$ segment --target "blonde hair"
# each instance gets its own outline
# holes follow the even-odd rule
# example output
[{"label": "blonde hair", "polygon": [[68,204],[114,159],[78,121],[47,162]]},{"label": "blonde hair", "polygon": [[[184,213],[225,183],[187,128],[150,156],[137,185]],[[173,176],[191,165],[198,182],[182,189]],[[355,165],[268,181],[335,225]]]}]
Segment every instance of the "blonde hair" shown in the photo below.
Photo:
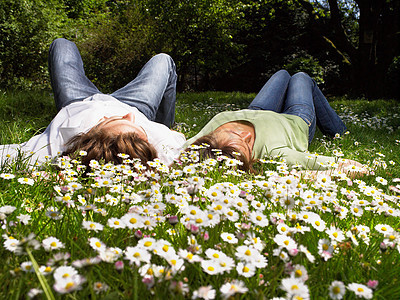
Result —
[{"label": "blonde hair", "polygon": [[132,132],[117,134],[111,132],[100,128],[94,127],[89,132],[76,135],[67,143],[67,149],[63,154],[73,158],[78,156],[79,151],[85,151],[87,154],[81,157],[82,163],[88,167],[91,160],[103,161],[106,162],[113,162],[116,164],[121,164],[124,159],[117,154],[125,154],[129,155],[129,158],[139,158],[144,166],[149,161],[154,160],[157,156],[157,151],[151,144],[139,137],[136,133]]},{"label": "blonde hair", "polygon": [[[225,143],[219,140],[214,136],[214,132],[209,134],[201,137],[194,141],[192,145],[199,145],[207,144],[209,147],[203,147],[198,150],[201,159],[214,158],[218,157],[215,150],[218,149],[221,154],[230,158],[234,158],[239,160],[243,163],[240,167],[241,170],[246,171],[254,172],[252,165],[255,161],[252,157],[250,160],[240,151],[236,148]],[[241,154],[236,156],[235,152]],[[185,149],[190,151],[190,148]]]}]

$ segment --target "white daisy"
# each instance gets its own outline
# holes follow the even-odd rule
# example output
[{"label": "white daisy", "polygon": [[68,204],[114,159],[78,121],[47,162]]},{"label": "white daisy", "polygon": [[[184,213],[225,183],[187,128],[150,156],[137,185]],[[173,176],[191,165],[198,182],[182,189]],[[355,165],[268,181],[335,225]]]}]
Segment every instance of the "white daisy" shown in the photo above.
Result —
[{"label": "white daisy", "polygon": [[234,295],[239,293],[241,294],[245,294],[248,290],[248,289],[243,281],[235,279],[230,282],[228,282],[222,285],[220,289],[223,299],[229,299],[230,297],[234,297]]},{"label": "white daisy", "polygon": [[346,291],[345,285],[340,281],[333,281],[330,286],[329,289],[329,297],[332,299],[337,300],[342,299]]},{"label": "white daisy", "polygon": [[357,297],[361,297],[367,299],[372,299],[373,295],[373,293],[372,289],[371,289],[365,285],[356,283],[352,283],[347,286],[347,287],[349,290],[354,292],[355,293]]},{"label": "white daisy", "polygon": [[45,250],[48,251],[55,250],[59,249],[64,248],[64,244],[57,239],[58,238],[52,237],[51,237],[44,239],[42,242],[42,244]]}]

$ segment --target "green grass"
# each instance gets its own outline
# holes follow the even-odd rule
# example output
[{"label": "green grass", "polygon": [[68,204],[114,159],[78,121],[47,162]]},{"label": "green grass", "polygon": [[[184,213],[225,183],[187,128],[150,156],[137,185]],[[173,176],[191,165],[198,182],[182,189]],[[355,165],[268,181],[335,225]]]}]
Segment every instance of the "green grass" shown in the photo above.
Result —
[{"label": "green grass", "polygon": [[[332,173],[332,185],[323,184],[322,177],[314,183],[276,172],[277,163],[259,163],[259,175],[244,174],[223,162],[206,166],[190,160],[167,170],[153,166],[154,173],[120,176],[122,169],[115,170],[107,164],[95,177],[83,178],[77,171],[77,163],[67,164],[59,170],[47,165],[42,171],[23,168],[22,162],[2,167],[0,174],[13,174],[15,179],[0,179],[0,226],[1,235],[0,254],[4,262],[0,267],[0,299],[24,299],[32,289],[45,290],[37,298],[100,299],[189,298],[202,287],[211,286],[216,292],[216,298],[222,298],[221,286],[236,279],[241,280],[248,290],[245,294],[236,293],[236,299],[270,299],[274,297],[289,297],[280,284],[290,276],[292,265],[300,273],[308,272],[308,280],[295,284],[313,299],[329,299],[329,288],[333,281],[340,281],[348,288],[353,283],[366,285],[369,280],[378,280],[379,284],[373,292],[373,299],[400,299],[400,196],[388,188],[400,184],[392,180],[400,177],[400,106],[396,101],[336,98],[331,103],[348,125],[349,133],[337,139],[326,139],[318,131],[309,151],[329,155],[336,151],[343,151],[344,157],[354,159],[370,167],[374,174],[356,180],[340,179]],[[3,92],[0,96],[0,144],[22,142],[43,131],[56,112],[51,94],[47,92]],[[179,94],[177,98],[176,128],[190,138],[214,115],[220,111],[246,108],[255,94],[208,92]],[[218,275],[207,274],[210,270],[202,267],[201,263],[184,261],[183,268],[174,272],[173,265],[162,253],[169,249],[173,253],[188,249],[206,261],[216,260],[215,256],[207,257],[207,249],[220,250],[232,259],[235,267]],[[142,273],[145,263],[131,264],[122,253],[143,242],[146,235],[154,239],[153,243],[161,245],[155,253],[150,251],[153,273],[162,275],[153,278]],[[240,262],[239,247],[255,242],[249,237],[257,237],[259,251],[251,248],[254,258],[257,252],[269,262],[264,266],[255,268],[254,275],[248,278],[235,268]],[[139,227],[143,236],[134,229],[115,229],[108,225],[108,219],[125,217],[130,210],[138,211],[137,219],[145,217],[144,207],[159,220],[152,220],[154,228]],[[354,233],[355,241],[346,236],[336,244],[332,258],[325,260],[319,252],[319,243],[322,239],[334,243],[335,237],[327,231],[333,225],[338,233]],[[277,235],[289,231],[297,246],[305,246],[315,258],[312,262],[304,253],[279,249]],[[100,254],[95,243],[91,246],[88,241],[98,237],[99,246],[116,247],[121,256],[89,261]],[[62,266],[73,266],[84,281],[69,274],[75,286],[56,278],[53,272]],[[228,220],[228,204],[213,197],[213,193],[242,193],[227,202],[236,204],[229,209],[238,213],[237,221]],[[45,251],[42,242],[49,237],[57,238],[65,246],[57,250]],[[315,220],[326,225],[326,229],[316,228],[301,216],[314,213]],[[94,231],[83,227],[84,220],[103,225],[103,230]],[[237,244],[231,244],[221,238],[223,232],[231,233],[238,238]],[[11,236],[19,241],[16,246],[22,253],[4,247]],[[208,221],[209,215],[220,220],[213,226],[203,226],[197,220]],[[257,224],[257,220],[250,217],[253,212],[269,221],[267,226]],[[185,226],[185,218],[192,218],[194,224],[199,225],[199,232]],[[289,193],[295,204],[290,212],[285,205]],[[345,299],[356,299],[355,292],[347,288]],[[19,183],[20,178],[33,178],[33,185]],[[362,238],[354,228],[371,230]],[[48,266],[51,274],[42,275],[38,268]],[[59,219],[47,216],[50,209],[63,217]],[[253,200],[266,207],[259,211],[251,204]],[[169,221],[169,216],[178,216],[178,224],[172,225]],[[345,217],[341,217],[337,208],[349,209]],[[295,232],[298,226],[311,228],[303,233]],[[16,207],[12,213],[5,213],[5,205]],[[19,219],[23,215],[30,215],[26,225]],[[375,226],[383,224],[388,229],[386,238],[383,230]],[[71,288],[64,294],[59,292],[58,286]],[[247,203],[250,207],[242,210],[238,203]],[[386,185],[377,181],[381,177],[388,181]],[[269,183],[269,189],[263,189],[263,183]],[[182,202],[170,200],[170,194]],[[218,204],[222,205],[223,213],[219,214]],[[104,179],[115,182],[108,185],[104,183]],[[171,256],[179,264],[178,256]],[[387,250],[381,250],[383,241]],[[27,261],[31,267],[25,268]],[[161,267],[165,272],[157,272]]]}]

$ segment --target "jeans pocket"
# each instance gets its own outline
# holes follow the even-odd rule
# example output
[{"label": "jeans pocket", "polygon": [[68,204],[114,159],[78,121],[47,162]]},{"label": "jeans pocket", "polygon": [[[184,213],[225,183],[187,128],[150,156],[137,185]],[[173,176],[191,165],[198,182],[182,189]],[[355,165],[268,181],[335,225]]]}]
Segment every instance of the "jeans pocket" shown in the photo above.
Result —
[{"label": "jeans pocket", "polygon": [[300,114],[299,117],[303,119],[306,123],[309,128],[312,124],[312,123],[309,119],[309,117],[302,114]]}]

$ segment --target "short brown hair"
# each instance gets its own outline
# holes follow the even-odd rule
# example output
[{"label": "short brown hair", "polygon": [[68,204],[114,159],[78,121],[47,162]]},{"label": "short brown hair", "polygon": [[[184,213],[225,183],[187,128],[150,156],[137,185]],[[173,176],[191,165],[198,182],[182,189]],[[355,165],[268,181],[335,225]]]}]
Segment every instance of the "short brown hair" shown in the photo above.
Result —
[{"label": "short brown hair", "polygon": [[104,161],[105,163],[109,162],[113,162],[120,165],[124,159],[117,154],[125,154],[129,155],[129,158],[139,158],[142,164],[146,165],[148,161],[154,160],[157,156],[157,152],[155,148],[146,141],[138,137],[136,133],[132,132],[116,134],[100,128],[95,127],[86,133],[78,134],[68,141],[67,145],[67,149],[63,154],[74,158],[78,156],[78,151],[85,151],[87,155],[81,156],[82,163],[88,167],[91,160]]},{"label": "short brown hair", "polygon": [[[201,137],[194,141],[192,145],[196,145],[200,146],[203,145],[207,145],[206,147],[202,147],[196,151],[200,152],[199,153],[200,159],[215,158],[220,155],[222,155],[239,160],[243,163],[240,167],[241,170],[253,172],[252,164],[254,163],[254,159],[252,157],[250,160],[240,151],[236,148],[220,141],[214,136],[214,132],[209,134]],[[192,150],[189,146],[186,150]],[[238,155],[234,153],[240,153]]]}]

